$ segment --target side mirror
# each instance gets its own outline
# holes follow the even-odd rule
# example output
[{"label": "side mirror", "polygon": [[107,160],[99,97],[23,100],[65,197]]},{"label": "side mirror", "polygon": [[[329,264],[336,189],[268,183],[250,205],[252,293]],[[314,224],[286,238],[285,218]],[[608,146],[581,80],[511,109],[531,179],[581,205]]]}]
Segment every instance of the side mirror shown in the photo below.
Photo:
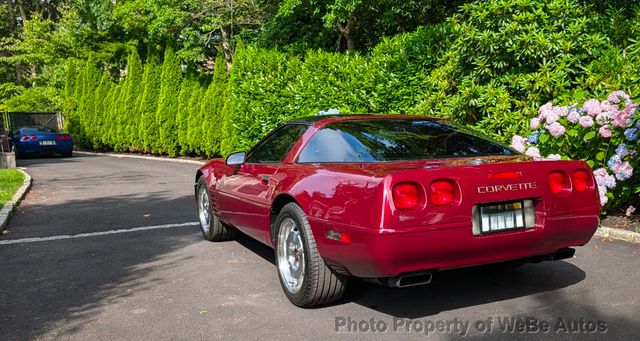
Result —
[{"label": "side mirror", "polygon": [[225,161],[227,165],[239,165],[243,164],[245,160],[246,154],[245,152],[237,152],[231,154],[227,157]]}]

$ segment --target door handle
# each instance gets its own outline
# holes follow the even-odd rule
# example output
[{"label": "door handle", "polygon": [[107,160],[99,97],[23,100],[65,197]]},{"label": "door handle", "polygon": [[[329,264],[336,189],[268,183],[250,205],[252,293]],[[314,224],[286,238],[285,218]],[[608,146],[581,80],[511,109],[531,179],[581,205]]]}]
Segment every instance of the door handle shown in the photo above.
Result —
[{"label": "door handle", "polygon": [[271,176],[267,175],[263,175],[262,174],[261,179],[264,184],[268,184],[269,181]]}]

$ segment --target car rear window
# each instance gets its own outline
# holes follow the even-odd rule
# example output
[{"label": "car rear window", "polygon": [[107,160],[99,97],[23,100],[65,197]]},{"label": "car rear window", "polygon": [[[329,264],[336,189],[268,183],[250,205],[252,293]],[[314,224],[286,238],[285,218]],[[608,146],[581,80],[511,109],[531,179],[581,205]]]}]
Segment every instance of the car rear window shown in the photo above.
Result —
[{"label": "car rear window", "polygon": [[303,150],[298,159],[300,163],[376,162],[412,160],[455,157],[503,155],[512,155],[517,153],[510,149],[464,128],[447,122],[428,120],[402,119],[373,119],[369,120],[353,120],[330,123],[316,133]]}]

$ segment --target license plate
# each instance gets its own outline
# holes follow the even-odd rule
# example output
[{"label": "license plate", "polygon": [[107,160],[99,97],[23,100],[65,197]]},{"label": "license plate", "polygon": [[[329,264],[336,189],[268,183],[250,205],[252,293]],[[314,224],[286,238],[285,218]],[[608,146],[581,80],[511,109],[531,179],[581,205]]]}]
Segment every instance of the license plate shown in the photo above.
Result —
[{"label": "license plate", "polygon": [[523,201],[516,201],[517,202],[494,203],[496,204],[482,205],[479,206],[479,213],[480,233],[486,233],[499,232],[503,231],[526,228],[525,219],[525,213]]},{"label": "license plate", "polygon": [[42,146],[54,146],[56,145],[56,141],[44,140],[46,141],[41,141],[38,143]]}]

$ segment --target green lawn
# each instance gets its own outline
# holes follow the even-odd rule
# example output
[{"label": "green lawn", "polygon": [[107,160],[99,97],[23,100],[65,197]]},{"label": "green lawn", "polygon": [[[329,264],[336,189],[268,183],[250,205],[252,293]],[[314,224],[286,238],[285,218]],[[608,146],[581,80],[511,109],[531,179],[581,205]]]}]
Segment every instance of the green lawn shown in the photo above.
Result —
[{"label": "green lawn", "polygon": [[24,175],[20,172],[16,170],[10,169],[0,169],[0,208],[7,202],[11,199],[16,191],[22,184],[24,179]]}]

